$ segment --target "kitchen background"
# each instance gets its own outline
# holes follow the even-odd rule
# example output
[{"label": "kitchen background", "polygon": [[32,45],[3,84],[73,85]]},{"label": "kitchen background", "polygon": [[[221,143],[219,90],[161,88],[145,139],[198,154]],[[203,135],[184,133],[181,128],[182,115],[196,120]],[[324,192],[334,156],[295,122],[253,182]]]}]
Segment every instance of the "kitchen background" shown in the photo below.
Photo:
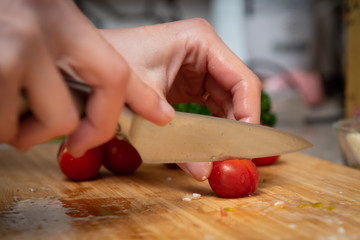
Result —
[{"label": "kitchen background", "polygon": [[314,144],[313,148],[303,152],[337,163],[343,163],[337,137],[332,125],[336,121],[354,114],[345,113],[345,62],[347,46],[346,33],[347,20],[344,16],[353,8],[358,8],[359,1],[321,0],[174,0],[76,0],[78,6],[98,28],[118,28],[131,27],[166,22],[195,17],[201,17],[210,22],[223,40],[262,80],[264,89],[271,97],[273,104],[273,110],[277,115],[278,119],[276,127],[291,132],[301,135]]}]

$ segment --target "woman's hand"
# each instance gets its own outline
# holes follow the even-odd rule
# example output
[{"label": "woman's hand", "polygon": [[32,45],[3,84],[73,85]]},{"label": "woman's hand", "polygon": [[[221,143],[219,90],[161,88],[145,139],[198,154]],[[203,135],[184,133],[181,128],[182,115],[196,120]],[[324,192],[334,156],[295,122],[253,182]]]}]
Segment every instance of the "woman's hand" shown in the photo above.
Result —
[{"label": "woman's hand", "polygon": [[[86,150],[102,143],[111,138],[115,131],[117,120],[125,100],[125,91],[129,93],[126,98],[138,112],[146,118],[158,124],[165,124],[172,119],[173,110],[167,102],[161,100],[158,95],[143,82],[139,80],[136,74],[131,70],[126,62],[98,32],[70,0],[35,1],[29,0],[0,0],[0,142],[8,143],[20,149],[26,149],[33,145],[38,144],[59,136],[70,134],[68,139],[69,151],[74,155],[81,155]],[[86,118],[80,120],[68,90],[65,85],[60,73],[59,68],[77,77],[93,87],[93,91],[88,102],[86,110]],[[28,99],[33,116],[19,123],[20,91],[24,91]]]},{"label": "woman's hand", "polygon": [[[101,30],[101,33],[107,40],[126,60],[139,77],[156,91],[163,100],[167,99],[171,104],[191,102],[206,105],[215,115],[246,122],[259,123],[260,113],[260,107],[261,85],[259,80],[233,52],[226,46],[208,23],[202,19],[192,19],[170,23],[117,30]],[[205,180],[210,175],[212,163],[190,163],[181,165],[182,168],[196,179]],[[132,93],[128,90],[126,101],[131,102],[137,99],[130,99]]]}]

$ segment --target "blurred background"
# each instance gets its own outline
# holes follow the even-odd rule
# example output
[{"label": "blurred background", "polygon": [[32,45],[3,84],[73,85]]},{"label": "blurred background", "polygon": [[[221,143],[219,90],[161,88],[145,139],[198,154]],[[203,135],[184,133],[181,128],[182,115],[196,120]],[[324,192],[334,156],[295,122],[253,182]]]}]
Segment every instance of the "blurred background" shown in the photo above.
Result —
[{"label": "blurred background", "polygon": [[360,112],[360,63],[360,49],[357,43],[360,43],[360,0],[271,0],[117,0],[76,0],[77,5],[98,28],[122,28],[161,23],[196,17],[201,17],[210,22],[223,40],[262,80],[264,91],[268,93],[272,100],[272,110],[277,116],[276,128],[299,134],[314,144],[313,148],[303,152],[337,163],[343,164],[342,158],[333,124],[337,120],[358,116]]}]

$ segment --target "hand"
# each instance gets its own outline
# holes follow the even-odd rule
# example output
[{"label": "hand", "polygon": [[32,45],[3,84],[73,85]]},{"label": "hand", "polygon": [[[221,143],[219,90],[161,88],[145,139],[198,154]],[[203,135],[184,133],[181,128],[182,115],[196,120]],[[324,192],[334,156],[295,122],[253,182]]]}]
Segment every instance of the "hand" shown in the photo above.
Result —
[{"label": "hand", "polygon": [[[33,145],[41,143],[58,136],[69,134],[68,143],[70,153],[76,156],[82,154],[86,150],[102,143],[111,138],[115,131],[117,120],[125,100],[125,92],[127,87],[128,94],[126,98],[132,108],[148,119],[158,124],[164,124],[171,120],[173,112],[170,105],[160,99],[158,95],[138,78],[125,61],[102,37],[70,0],[35,1],[21,0],[17,1],[9,0],[0,0],[0,142],[8,143],[20,149],[26,149]],[[59,72],[59,68],[77,77],[93,87],[93,93],[90,97],[86,110],[86,118],[80,120],[69,93]],[[33,116],[19,123],[19,94],[21,90],[25,91],[28,99]]]},{"label": "hand", "polygon": [[[231,52],[216,34],[212,27],[203,19],[191,19],[171,23],[117,30],[101,30],[101,33],[127,61],[140,78],[158,93],[162,99],[166,99],[172,104],[190,102],[206,105],[215,115],[247,122],[259,123],[260,113],[260,107],[261,85],[259,80],[235,54]],[[197,180],[204,180],[208,178],[212,168],[212,163],[191,163],[179,165]]]}]

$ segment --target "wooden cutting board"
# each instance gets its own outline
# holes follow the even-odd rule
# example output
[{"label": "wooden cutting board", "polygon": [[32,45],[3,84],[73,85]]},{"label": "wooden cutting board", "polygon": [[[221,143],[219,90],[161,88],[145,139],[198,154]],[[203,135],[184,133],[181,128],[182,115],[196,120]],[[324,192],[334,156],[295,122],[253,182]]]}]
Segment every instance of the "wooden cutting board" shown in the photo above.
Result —
[{"label": "wooden cutting board", "polygon": [[180,170],[173,170],[161,165],[143,165],[135,174],[127,176],[115,176],[103,169],[98,179],[85,182],[72,182],[66,179],[59,170],[56,160],[57,144],[46,144],[34,148],[22,154],[8,148],[0,149],[0,239],[202,239],[206,240],[225,239],[347,239],[360,239],[360,171],[335,164],[299,153],[283,155],[277,164],[259,168],[260,182],[258,189],[253,196],[237,199],[223,199],[216,196],[210,188],[207,182],[197,182]]}]

